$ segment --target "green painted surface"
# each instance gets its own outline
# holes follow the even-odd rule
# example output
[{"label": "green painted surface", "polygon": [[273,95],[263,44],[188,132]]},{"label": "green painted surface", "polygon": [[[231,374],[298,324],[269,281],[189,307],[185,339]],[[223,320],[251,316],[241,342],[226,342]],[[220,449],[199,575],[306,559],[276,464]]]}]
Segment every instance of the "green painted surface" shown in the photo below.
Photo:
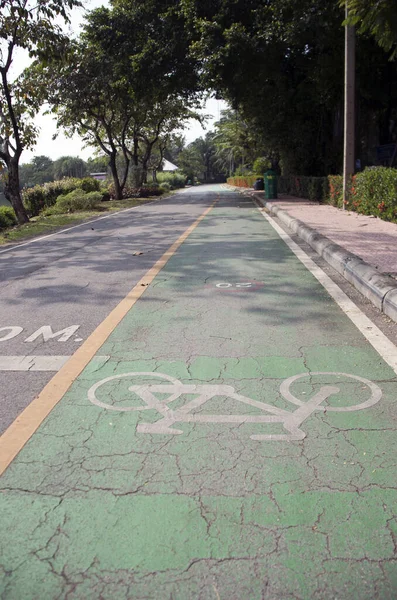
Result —
[{"label": "green painted surface", "polygon": [[[396,376],[248,202],[235,195],[225,194],[217,208],[202,222],[130,312],[2,477],[0,503],[1,524],[0,597],[6,599],[82,598],[199,600],[260,599],[391,599],[397,596],[396,535]],[[330,408],[350,407],[368,400],[370,392],[361,380],[313,373],[345,373],[374,381],[384,393],[380,402],[364,410],[348,412],[315,411],[300,425],[306,437],[301,441],[253,439],[249,436],[267,433],[286,435],[283,423],[242,423],[186,422],[173,425],[183,433],[176,435],[141,433],[140,425],[158,423],[163,417],[154,409],[131,412],[107,410],[91,403],[86,394],[99,381],[121,375],[152,372],[173,377],[185,385],[226,385],[245,397],[292,412],[299,407],[287,401],[279,390],[283,380],[299,374],[306,375],[290,386],[295,397],[303,404],[325,385],[338,385],[340,391],[324,403]],[[99,401],[118,408],[146,406],[144,400],[128,388],[135,384],[162,383],[159,379],[134,375],[107,380],[95,393]],[[217,415],[263,417],[264,410],[219,393],[192,412],[205,418]],[[198,395],[187,393],[169,403],[175,412]],[[255,283],[254,289],[235,288],[237,283]],[[220,283],[232,283],[228,290],[215,287]],[[167,398],[171,392],[161,391],[156,398]]]}]

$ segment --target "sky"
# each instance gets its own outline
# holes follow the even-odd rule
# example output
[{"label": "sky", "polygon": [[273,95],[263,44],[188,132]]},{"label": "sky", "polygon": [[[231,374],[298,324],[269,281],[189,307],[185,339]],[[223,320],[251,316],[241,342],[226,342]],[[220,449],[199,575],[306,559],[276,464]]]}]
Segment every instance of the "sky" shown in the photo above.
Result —
[{"label": "sky", "polygon": [[[40,113],[35,120],[35,124],[39,127],[40,133],[35,147],[31,150],[24,150],[21,159],[21,163],[28,163],[34,156],[47,155],[54,161],[61,156],[79,156],[85,160],[95,155],[95,149],[91,147],[84,147],[79,137],[67,138],[57,127],[56,122],[51,116]],[[187,121],[185,129],[181,133],[185,136],[186,142],[189,143],[200,137],[204,136],[206,132],[211,130],[215,121],[219,120],[221,111],[226,108],[226,102],[210,98],[205,104],[202,113],[209,116],[204,129],[196,120]],[[70,35],[77,35],[86,10],[91,10],[100,6],[110,4],[105,0],[84,0],[84,8],[73,9],[69,29]],[[15,58],[13,66],[13,71],[16,76],[30,63],[28,53],[20,51]],[[56,134],[56,140],[52,139]]]}]

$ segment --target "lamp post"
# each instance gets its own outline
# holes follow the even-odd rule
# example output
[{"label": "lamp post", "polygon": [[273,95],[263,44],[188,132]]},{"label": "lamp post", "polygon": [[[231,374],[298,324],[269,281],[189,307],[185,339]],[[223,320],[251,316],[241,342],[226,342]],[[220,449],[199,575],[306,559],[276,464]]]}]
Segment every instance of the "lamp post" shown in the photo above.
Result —
[{"label": "lamp post", "polygon": [[[354,173],[355,167],[355,26],[345,25],[345,89],[344,112],[344,150],[343,173],[343,209],[345,209],[345,204],[348,200],[349,194],[349,185],[351,177]],[[345,15],[346,19],[350,16],[346,1]]]}]

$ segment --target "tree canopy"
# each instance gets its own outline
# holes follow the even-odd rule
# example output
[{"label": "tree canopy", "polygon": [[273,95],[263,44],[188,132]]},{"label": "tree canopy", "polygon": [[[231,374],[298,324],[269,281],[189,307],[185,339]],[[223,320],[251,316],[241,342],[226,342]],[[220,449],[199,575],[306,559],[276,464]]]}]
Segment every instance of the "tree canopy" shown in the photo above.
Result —
[{"label": "tree canopy", "polygon": [[[265,2],[258,0],[214,0],[208,3],[197,0],[184,0],[183,9],[196,36],[190,50],[202,63],[205,86],[215,90],[218,95],[228,100],[251,131],[260,137],[264,146],[275,155],[279,155],[283,171],[287,173],[314,174],[320,175],[339,171],[342,163],[343,133],[343,116],[344,12],[338,2],[325,2],[318,0],[269,0]],[[356,12],[354,17],[362,31],[357,41],[358,152],[364,164],[373,161],[374,146],[393,140],[397,131],[390,131],[397,119],[397,77],[396,64],[388,62],[389,56],[366,31],[375,32],[369,25],[374,22],[376,12],[387,30],[394,31],[396,21],[394,17],[395,8],[378,12],[376,7],[393,4],[389,2],[376,3],[371,17],[368,12],[370,2],[352,0],[351,6]],[[360,7],[368,9],[364,14]]]},{"label": "tree canopy", "polygon": [[369,32],[384,50],[391,53],[390,59],[397,59],[397,3],[392,1],[386,0],[374,2],[373,0],[342,0],[342,6],[347,4],[349,12],[349,23],[357,26],[360,33]]},{"label": "tree canopy", "polygon": [[25,222],[28,218],[20,197],[19,162],[23,150],[34,145],[37,133],[33,120],[40,107],[40,102],[29,78],[23,75],[15,78],[11,71],[15,54],[18,48],[28,50],[31,56],[35,56],[45,60],[49,57],[61,56],[66,39],[55,19],[60,18],[66,21],[69,19],[69,11],[80,4],[79,0],[0,0],[0,160],[4,168],[3,179],[5,195],[12,205],[20,223]]}]

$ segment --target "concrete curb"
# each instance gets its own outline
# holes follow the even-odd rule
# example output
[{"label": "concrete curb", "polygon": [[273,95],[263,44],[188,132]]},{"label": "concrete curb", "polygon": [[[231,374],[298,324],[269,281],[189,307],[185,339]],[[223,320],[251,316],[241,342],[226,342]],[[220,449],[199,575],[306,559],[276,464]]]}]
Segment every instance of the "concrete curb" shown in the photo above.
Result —
[{"label": "concrete curb", "polygon": [[258,200],[270,214],[277,216],[281,222],[294,232],[307,243],[339,273],[378,308],[381,312],[397,323],[397,283],[393,278],[378,272],[375,268],[357,256],[351,253],[297,219],[292,217],[288,212],[275,205],[268,203],[262,198],[254,194],[249,194]]}]

